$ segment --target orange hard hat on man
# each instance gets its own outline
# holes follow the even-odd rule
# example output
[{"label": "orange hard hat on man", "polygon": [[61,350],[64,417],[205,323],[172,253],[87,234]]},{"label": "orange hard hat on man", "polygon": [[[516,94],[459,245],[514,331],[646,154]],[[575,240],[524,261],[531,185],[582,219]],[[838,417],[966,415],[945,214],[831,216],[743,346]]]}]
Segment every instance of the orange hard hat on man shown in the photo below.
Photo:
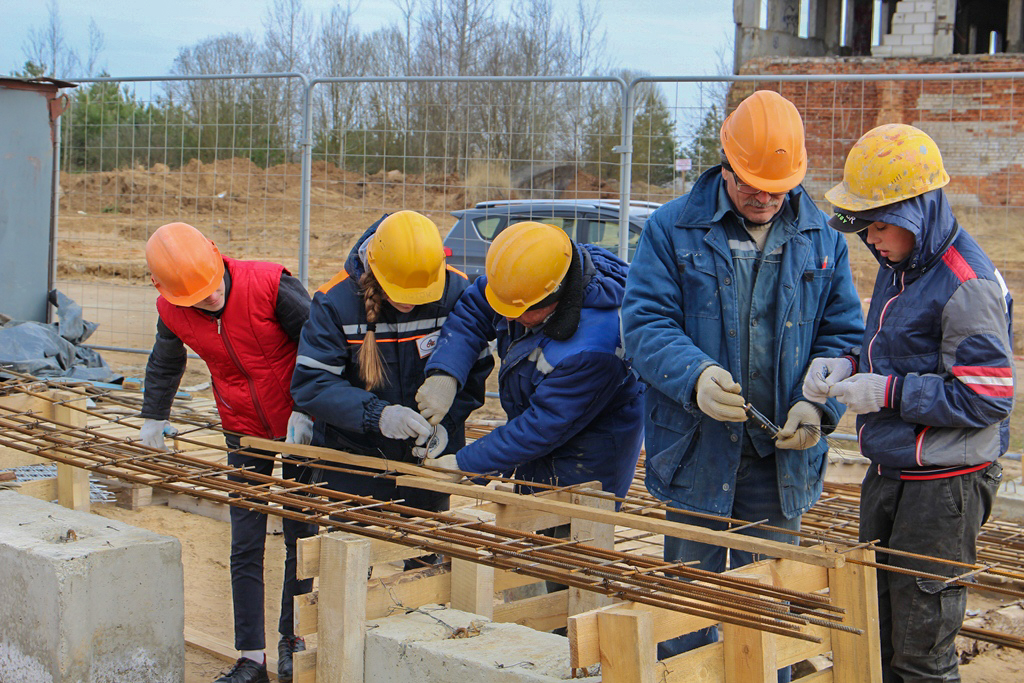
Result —
[{"label": "orange hard hat on man", "polygon": [[555,226],[534,222],[520,222],[507,227],[493,240],[486,254],[485,269],[487,280],[485,295],[492,308],[500,315],[510,318],[518,318],[531,307],[545,300],[557,291],[571,264],[573,246],[567,234]]},{"label": "orange hard hat on man", "polygon": [[367,263],[387,297],[398,304],[417,305],[438,301],[444,293],[446,264],[443,244],[437,227],[429,218],[415,211],[403,210],[389,215],[379,224],[367,248]]},{"label": "orange hard hat on man", "polygon": [[146,243],[146,258],[151,274],[151,280],[161,295],[170,303],[180,306],[191,306],[205,299],[217,289],[223,279],[224,263],[220,253],[215,244],[194,227],[185,223],[176,222],[163,225],[155,231]]},{"label": "orange hard hat on man", "polygon": [[800,114],[791,102],[774,91],[760,89],[743,100],[724,122],[720,134],[722,148],[732,169],[742,182],[757,189],[771,193],[788,192],[801,183],[806,173],[807,161],[803,123]]}]

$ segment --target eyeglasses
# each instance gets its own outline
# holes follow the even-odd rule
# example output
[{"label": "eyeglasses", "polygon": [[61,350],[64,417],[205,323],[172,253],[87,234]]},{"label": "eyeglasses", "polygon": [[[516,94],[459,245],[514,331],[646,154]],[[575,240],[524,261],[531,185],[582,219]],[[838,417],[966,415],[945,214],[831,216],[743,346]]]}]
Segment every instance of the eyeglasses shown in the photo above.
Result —
[{"label": "eyeglasses", "polygon": [[[756,188],[741,181],[739,175],[729,166],[723,163],[723,168],[729,172],[733,177],[737,192],[741,194],[752,196],[766,191]],[[771,197],[778,198],[787,194],[787,192],[767,192]]]}]

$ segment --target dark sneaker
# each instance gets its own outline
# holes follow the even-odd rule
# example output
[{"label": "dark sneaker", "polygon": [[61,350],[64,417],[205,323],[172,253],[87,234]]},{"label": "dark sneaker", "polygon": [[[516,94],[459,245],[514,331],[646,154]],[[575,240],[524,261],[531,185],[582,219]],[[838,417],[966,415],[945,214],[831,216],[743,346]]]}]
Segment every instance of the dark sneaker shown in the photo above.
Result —
[{"label": "dark sneaker", "polygon": [[269,678],[265,662],[259,663],[247,658],[239,658],[236,662],[232,669],[213,682],[216,683],[269,683]]},{"label": "dark sneaker", "polygon": [[303,637],[282,635],[278,645],[278,681],[281,683],[291,683],[293,676],[293,653],[306,650]]}]

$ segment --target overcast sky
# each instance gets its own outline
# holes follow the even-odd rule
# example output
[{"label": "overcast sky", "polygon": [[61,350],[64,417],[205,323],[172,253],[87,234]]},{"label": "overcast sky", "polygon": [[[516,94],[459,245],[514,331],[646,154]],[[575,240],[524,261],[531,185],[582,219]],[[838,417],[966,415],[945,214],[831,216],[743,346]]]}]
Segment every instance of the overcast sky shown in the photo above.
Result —
[{"label": "overcast sky", "polygon": [[[209,37],[230,32],[263,34],[262,20],[270,0],[57,0],[67,42],[85,59],[88,52],[88,26],[93,19],[105,38],[98,66],[114,76],[152,76],[168,74],[179,49]],[[603,28],[607,33],[607,53],[622,68],[645,71],[653,75],[713,75],[718,72],[720,59],[717,55],[729,42],[733,33],[732,2],[724,0],[600,0]],[[29,29],[43,30],[48,22],[49,0],[0,0],[4,15],[0,27],[0,74],[7,75],[23,67]],[[392,0],[354,0],[356,24],[366,34],[401,17]],[[336,3],[329,0],[306,0],[304,5],[315,17]],[[573,0],[555,0],[555,7],[569,9],[575,4]]]}]

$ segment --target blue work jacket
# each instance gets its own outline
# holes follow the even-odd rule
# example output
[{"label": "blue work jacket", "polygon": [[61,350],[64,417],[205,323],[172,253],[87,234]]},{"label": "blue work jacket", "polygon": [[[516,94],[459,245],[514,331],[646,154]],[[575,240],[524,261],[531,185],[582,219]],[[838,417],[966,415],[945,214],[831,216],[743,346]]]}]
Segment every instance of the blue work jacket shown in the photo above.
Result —
[{"label": "blue work jacket", "polygon": [[583,298],[579,325],[574,334],[563,342],[547,336],[542,328],[532,331],[495,313],[485,299],[486,276],[479,278],[463,295],[441,330],[441,337],[426,367],[428,373],[439,371],[454,376],[462,386],[476,358],[487,351],[489,340],[495,340],[501,363],[499,375],[500,400],[509,420],[486,436],[462,448],[457,454],[458,468],[469,472],[514,474],[517,479],[565,486],[598,479],[604,490],[623,496],[632,481],[643,438],[643,411],[642,386],[623,357],[619,315],[628,266],[606,250],[589,245],[577,246],[583,269]]},{"label": "blue work jacket", "polygon": [[[720,166],[701,175],[691,192],[662,206],[648,219],[631,267],[622,313],[627,352],[641,376],[650,386],[646,396],[646,486],[653,495],[679,508],[721,515],[731,515],[736,477],[743,444],[743,424],[719,422],[701,413],[694,394],[698,377],[709,365],[718,364],[738,377],[741,369],[738,296],[730,248],[722,224],[715,221],[721,182]],[[826,218],[799,186],[790,192],[773,228],[787,231],[775,300],[774,364],[775,414],[767,416],[781,427],[792,405],[804,399],[801,392],[805,370],[813,357],[837,357],[860,341],[864,327],[858,296],[854,287],[844,238],[826,225]],[[822,493],[827,445],[823,440],[803,451],[776,450],[776,467],[781,509],[788,518],[804,513]],[[822,428],[832,431],[844,408],[831,398],[823,407]]]}]

